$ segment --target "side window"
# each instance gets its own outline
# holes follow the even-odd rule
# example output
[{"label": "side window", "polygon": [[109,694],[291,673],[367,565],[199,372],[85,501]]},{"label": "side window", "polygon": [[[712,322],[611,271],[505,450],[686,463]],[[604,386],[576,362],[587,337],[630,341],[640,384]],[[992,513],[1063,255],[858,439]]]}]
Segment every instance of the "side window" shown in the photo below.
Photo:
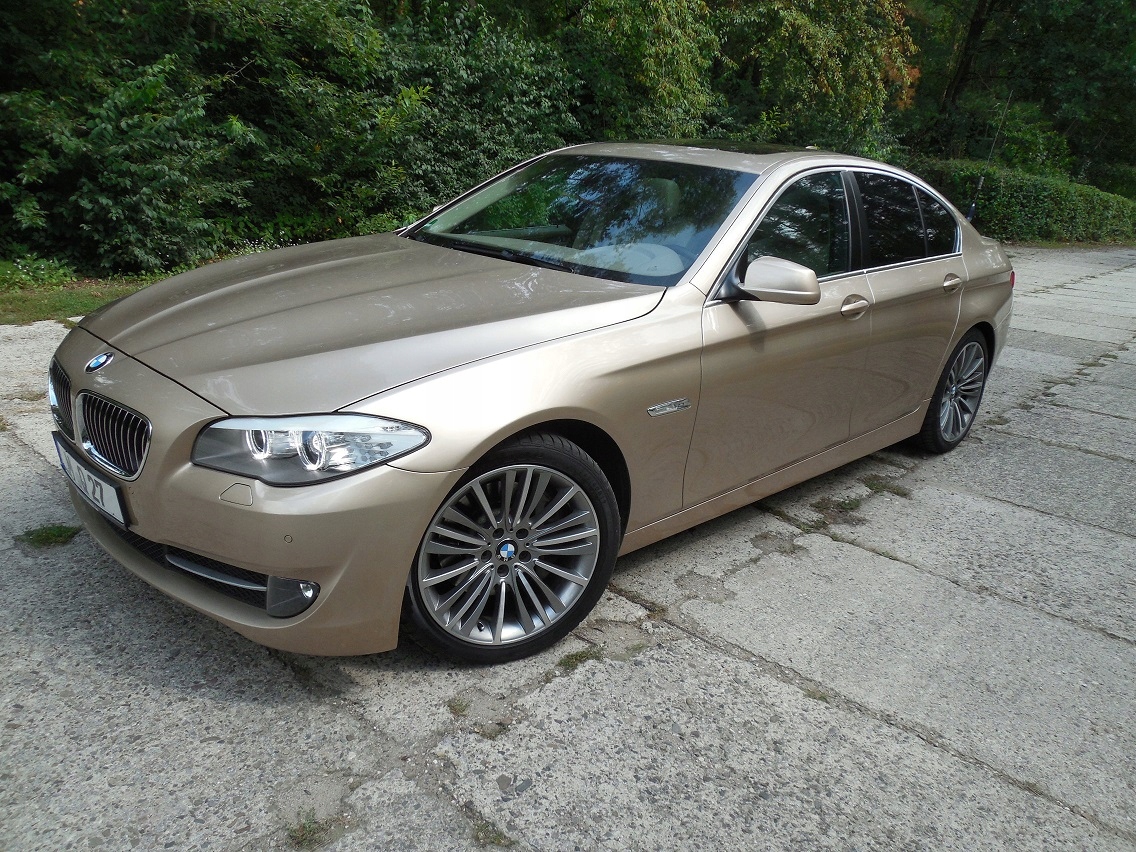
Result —
[{"label": "side window", "polygon": [[958,224],[954,216],[946,207],[923,190],[917,189],[917,194],[921,205],[925,229],[928,256],[934,257],[955,252],[957,248]]},{"label": "side window", "polygon": [[866,266],[870,268],[925,258],[927,254],[919,205],[913,185],[892,176],[857,171],[855,175],[859,188],[867,225],[868,256]]},{"label": "side window", "polygon": [[797,181],[782,193],[767,213],[751,238],[746,250],[747,262],[761,256],[770,255],[797,263],[814,270],[818,277],[849,271],[849,217],[841,172],[827,172],[807,176]]}]

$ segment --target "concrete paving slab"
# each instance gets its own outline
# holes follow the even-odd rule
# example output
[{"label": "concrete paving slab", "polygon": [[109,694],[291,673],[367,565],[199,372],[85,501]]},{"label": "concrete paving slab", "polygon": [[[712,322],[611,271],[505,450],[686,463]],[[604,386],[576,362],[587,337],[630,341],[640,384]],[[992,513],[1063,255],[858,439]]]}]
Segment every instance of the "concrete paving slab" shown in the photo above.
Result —
[{"label": "concrete paving slab", "polygon": [[[0,483],[0,544],[0,560],[5,550],[16,547],[16,537],[31,530],[48,525],[79,526],[78,518],[71,506],[62,472],[40,458],[30,458],[27,448],[8,431],[0,431],[0,457],[8,462],[5,475]],[[18,459],[26,460],[23,464],[12,463]]]},{"label": "concrete paving slab", "polygon": [[1118,341],[1122,342],[1130,338],[1132,332],[1136,330],[1136,315],[1136,311],[1132,311],[1112,301],[1098,301],[1089,299],[1065,298],[1056,298],[1051,294],[1024,294],[1018,301],[1017,307],[1028,316],[1028,321],[1044,320],[1061,322],[1068,321],[1071,315],[1075,316],[1081,321],[1089,320],[1103,328],[1123,331],[1129,334],[1119,336]]},{"label": "concrete paving slab", "polygon": [[689,641],[651,649],[630,662],[588,662],[573,675],[542,688],[523,702],[526,718],[494,741],[462,734],[443,741],[437,752],[454,765],[454,795],[467,799],[512,838],[539,850],[607,849],[628,850],[997,848],[1124,847],[1089,821],[999,778],[986,768],[958,760],[920,738],[865,715],[830,705],[819,691],[810,696],[769,676],[759,664]]},{"label": "concrete paving slab", "polygon": [[[731,571],[762,554],[766,548],[780,547],[785,540],[798,532],[797,528],[758,507],[747,507],[621,558],[617,563],[612,582],[614,586],[642,601],[649,601],[658,613],[671,617],[670,608],[695,596],[719,597],[725,593],[723,579]],[[737,540],[744,540],[744,546],[737,546]]]},{"label": "concrete paving slab", "polygon": [[1088,371],[1087,375],[1094,381],[1130,389],[1136,389],[1136,364],[1118,361],[1110,363],[1106,359],[1103,363]]},{"label": "concrete paving slab", "polygon": [[442,659],[416,645],[412,637],[404,633],[397,653],[333,660],[293,657],[295,664],[302,667],[313,680],[342,693],[373,729],[401,745],[403,755],[413,754],[426,742],[434,743],[461,721],[484,726],[506,726],[511,723],[511,698],[558,674],[557,663],[566,656],[586,650],[590,646],[573,637],[543,653],[522,661],[491,667],[466,665]]},{"label": "concrete paving slab", "polygon": [[1005,415],[1009,422],[1000,429],[1019,436],[1036,438],[1041,441],[1107,457],[1136,462],[1136,430],[1131,419],[1044,403],[1027,410],[1013,410]]},{"label": "concrete paving slab", "polygon": [[980,405],[974,429],[992,423],[1003,423],[1008,410],[1036,404],[1044,389],[1059,381],[1069,381],[1064,377],[1060,378],[1051,373],[1040,373],[1029,370],[1004,367],[999,364],[993,368]]},{"label": "concrete paving slab", "polygon": [[1029,308],[1030,313],[1037,311],[1059,311],[1083,313],[1106,323],[1110,320],[1120,318],[1128,320],[1136,319],[1136,297],[1127,299],[1120,296],[1111,288],[1103,294],[1094,289],[1080,289],[1076,287],[1072,287],[1043,294],[1034,294],[1028,297],[1036,302],[1036,307],[1025,305],[1023,300],[1022,308]]},{"label": "concrete paving slab", "polygon": [[1133,484],[1136,480],[1136,465],[1129,461],[1109,459],[1070,448],[1040,444],[1037,440],[1000,432],[996,429],[983,429],[981,435],[973,433],[965,441],[965,450],[930,459],[912,474],[914,483],[932,482],[946,488],[967,491],[1130,536],[1136,535],[1136,503],[1131,498]]},{"label": "concrete paving slab", "polygon": [[0,357],[5,365],[4,371],[0,372],[0,399],[6,399],[25,394],[44,394],[47,384],[47,375],[51,357],[67,332],[67,327],[54,321],[45,321],[22,325],[0,325]]},{"label": "concrete paving slab", "polygon": [[341,852],[373,852],[377,850],[398,850],[402,852],[436,852],[443,849],[452,852],[483,850],[501,837],[490,823],[482,820],[472,827],[456,805],[442,806],[436,796],[424,794],[416,781],[408,777],[398,768],[375,780],[367,782],[356,789],[345,802],[350,814],[390,814],[389,819],[355,828],[324,848]]},{"label": "concrete paving slab", "polygon": [[[1136,343],[1078,337],[1109,311],[1126,318],[1136,293],[1136,250],[1016,250],[1019,299],[1007,357],[995,368],[977,427],[959,451],[933,458],[906,443],[620,560],[611,592],[594,615],[565,642],[535,660],[494,670],[443,663],[405,634],[400,650],[370,659],[324,660],[266,651],[159,595],[109,560],[83,535],[58,550],[32,551],[12,541],[29,526],[73,518],[51,443],[43,389],[47,361],[65,329],[54,323],[0,330],[0,354],[12,368],[0,381],[0,451],[11,468],[0,490],[0,660],[0,708],[7,726],[0,742],[0,844],[17,850],[106,847],[248,850],[292,848],[286,830],[311,814],[335,849],[465,849],[513,841],[515,848],[1052,848],[1133,849],[1133,699],[1134,462],[1084,452],[1092,440],[1124,444],[1125,435],[1092,436],[1090,426],[1136,382]],[[1051,429],[1060,447],[1012,432]]]},{"label": "concrete paving slab", "polygon": [[1136,643],[1136,539],[994,499],[932,485],[917,487],[907,498],[885,493],[872,498],[857,510],[856,523],[833,524],[831,533],[859,546],[945,578],[970,592],[993,595]]},{"label": "concrete paving slab", "polygon": [[1136,419],[1136,389],[1096,380],[1058,385],[1051,388],[1051,400],[1053,404],[1106,415],[1131,421]]},{"label": "concrete paving slab", "polygon": [[[1062,377],[1071,375],[1077,371],[1081,365],[1077,358],[1007,345],[999,356],[995,369],[1023,370],[1043,376]],[[996,373],[990,376],[990,385],[995,387],[998,383]]]},{"label": "concrete paving slab", "polygon": [[1081,320],[1057,319],[1015,315],[1013,322],[1015,328],[1030,331],[1041,332],[1084,340],[1108,343],[1118,345],[1126,343],[1132,339],[1132,332],[1126,329],[1107,327]]},{"label": "concrete paving slab", "polygon": [[0,578],[6,591],[0,604],[0,638],[5,674],[0,689],[6,735],[0,740],[0,814],[12,849],[58,849],[85,846],[198,849],[240,845],[258,837],[274,837],[295,815],[277,806],[293,790],[329,775],[371,774],[377,759],[374,742],[354,716],[342,713],[335,700],[310,695],[280,660],[226,630],[212,626],[153,591],[108,559],[92,558],[90,542],[80,538],[70,545],[30,556],[10,550],[0,560]]},{"label": "concrete paving slab", "polygon": [[787,667],[889,717],[932,730],[948,744],[1013,777],[1036,786],[1136,838],[1136,736],[1129,711],[1136,705],[1136,648],[997,599],[963,591],[951,582],[818,534],[798,539],[809,556],[771,554],[758,565],[744,567],[726,582],[736,596],[726,603],[692,600],[682,606],[711,635]]},{"label": "concrete paving slab", "polygon": [[1024,349],[1049,355],[1071,358],[1079,364],[1095,360],[1104,354],[1115,350],[1115,345],[1092,341],[1088,341],[1037,331],[1030,331],[1012,326],[1007,345],[1019,349]]}]

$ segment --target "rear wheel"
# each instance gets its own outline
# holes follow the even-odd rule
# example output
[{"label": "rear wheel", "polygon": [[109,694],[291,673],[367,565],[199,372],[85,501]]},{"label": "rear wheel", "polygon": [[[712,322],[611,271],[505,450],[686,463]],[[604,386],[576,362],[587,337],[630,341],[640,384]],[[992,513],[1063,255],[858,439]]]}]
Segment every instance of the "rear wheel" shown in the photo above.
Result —
[{"label": "rear wheel", "polygon": [[598,465],[580,447],[554,434],[528,434],[491,453],[462,479],[436,513],[421,544],[410,578],[409,589],[414,618],[426,636],[450,655],[477,662],[502,662],[528,656],[552,645],[580,623],[600,598],[611,576],[621,539],[621,524],[614,493]]},{"label": "rear wheel", "polygon": [[971,429],[984,391],[989,361],[985,337],[975,328],[963,337],[950,357],[938,383],[919,436],[919,443],[930,452],[945,453],[958,445]]}]

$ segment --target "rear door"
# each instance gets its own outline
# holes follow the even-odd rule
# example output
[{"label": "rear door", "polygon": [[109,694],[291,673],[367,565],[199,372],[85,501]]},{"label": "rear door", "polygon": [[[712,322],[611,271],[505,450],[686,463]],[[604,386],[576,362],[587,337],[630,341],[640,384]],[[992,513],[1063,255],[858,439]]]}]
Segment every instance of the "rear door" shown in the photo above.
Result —
[{"label": "rear door", "polygon": [[866,170],[853,172],[861,206],[865,253],[864,264],[873,304],[871,311],[871,342],[857,400],[852,413],[850,437],[856,437],[915,411],[932,393],[958,322],[962,291],[967,275],[960,250],[959,226],[952,212],[938,199],[899,176]]}]

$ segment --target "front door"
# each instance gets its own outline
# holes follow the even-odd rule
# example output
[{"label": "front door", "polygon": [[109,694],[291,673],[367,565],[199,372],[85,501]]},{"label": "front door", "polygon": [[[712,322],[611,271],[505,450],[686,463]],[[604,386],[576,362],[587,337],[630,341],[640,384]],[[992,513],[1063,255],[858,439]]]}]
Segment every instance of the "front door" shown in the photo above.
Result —
[{"label": "front door", "polygon": [[771,255],[805,265],[817,272],[823,294],[818,305],[802,306],[753,301],[709,302],[703,313],[702,387],[684,489],[684,505],[695,505],[845,441],[870,341],[870,291],[863,273],[853,272],[847,199],[840,171],[812,173],[794,181],[780,194],[750,238],[742,264],[760,255]]}]

